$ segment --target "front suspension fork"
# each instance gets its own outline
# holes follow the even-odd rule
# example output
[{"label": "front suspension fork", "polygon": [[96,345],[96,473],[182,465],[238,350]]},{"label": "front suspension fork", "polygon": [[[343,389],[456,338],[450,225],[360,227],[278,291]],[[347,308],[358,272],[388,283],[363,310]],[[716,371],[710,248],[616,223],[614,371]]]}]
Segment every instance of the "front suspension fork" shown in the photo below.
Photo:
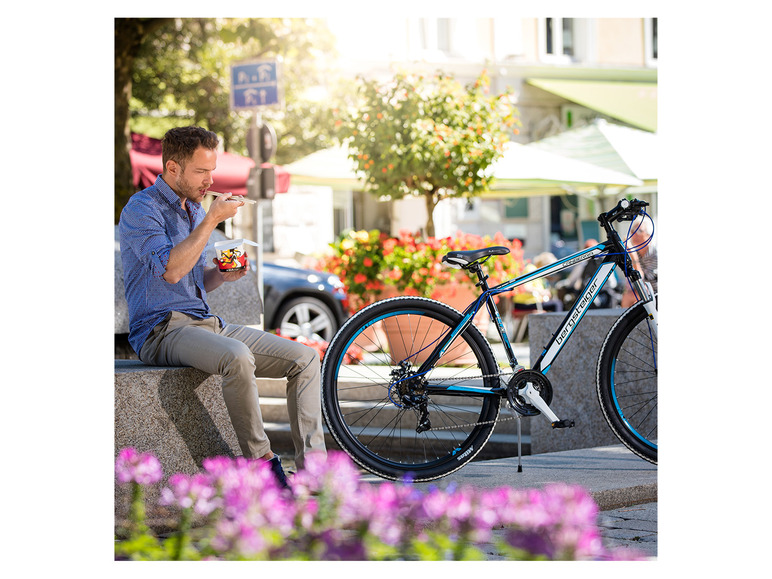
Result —
[{"label": "front suspension fork", "polygon": [[652,285],[648,282],[642,282],[641,280],[637,280],[633,283],[636,294],[640,297],[639,302],[643,304],[651,323],[650,324],[655,336],[657,336],[658,330],[658,319],[657,304]]}]

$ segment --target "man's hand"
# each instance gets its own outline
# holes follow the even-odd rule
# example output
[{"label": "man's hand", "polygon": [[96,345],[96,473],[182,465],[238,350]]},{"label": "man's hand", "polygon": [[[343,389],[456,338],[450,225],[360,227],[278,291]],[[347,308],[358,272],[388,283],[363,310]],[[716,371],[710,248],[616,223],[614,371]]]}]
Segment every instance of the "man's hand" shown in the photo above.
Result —
[{"label": "man's hand", "polygon": [[216,196],[211,204],[207,213],[210,216],[218,223],[235,216],[238,212],[238,208],[244,205],[243,201],[234,199],[230,200],[232,197],[232,193],[227,193],[222,195]]},{"label": "man's hand", "polygon": [[219,264],[217,259],[213,257],[214,268],[206,268],[204,278],[204,287],[207,292],[210,292],[220,286],[225,282],[237,281],[246,275],[250,268],[249,262],[248,260],[245,269],[234,271],[221,272],[219,269]]},{"label": "man's hand", "polygon": [[214,257],[213,261],[223,279],[224,282],[236,281],[240,279],[246,275],[250,268],[249,260],[246,261],[246,266],[244,269],[233,271],[226,271],[224,272],[219,270],[219,264],[218,260]]}]

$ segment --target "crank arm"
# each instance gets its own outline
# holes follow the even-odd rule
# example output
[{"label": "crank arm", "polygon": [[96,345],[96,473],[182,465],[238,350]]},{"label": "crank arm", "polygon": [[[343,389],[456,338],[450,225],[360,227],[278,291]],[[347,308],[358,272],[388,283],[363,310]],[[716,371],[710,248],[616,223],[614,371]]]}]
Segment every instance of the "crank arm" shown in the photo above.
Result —
[{"label": "crank arm", "polygon": [[525,400],[529,404],[537,408],[550,422],[553,428],[558,428],[573,427],[575,423],[571,420],[560,420],[541,397],[539,393],[534,387],[532,383],[528,382],[525,387],[518,392]]}]

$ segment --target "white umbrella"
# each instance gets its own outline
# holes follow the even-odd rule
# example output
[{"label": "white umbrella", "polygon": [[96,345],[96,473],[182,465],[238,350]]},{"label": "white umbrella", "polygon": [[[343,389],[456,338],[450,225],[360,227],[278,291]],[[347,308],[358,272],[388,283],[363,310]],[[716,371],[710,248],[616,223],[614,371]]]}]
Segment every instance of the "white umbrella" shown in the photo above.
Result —
[{"label": "white umbrella", "polygon": [[290,173],[293,184],[336,186],[351,189],[358,189],[363,187],[363,180],[357,175],[354,162],[348,157],[349,151],[347,147],[334,147],[317,151],[295,162],[285,165],[284,169]]},{"label": "white umbrella", "polygon": [[[510,192],[523,194],[527,192],[551,194],[580,189],[593,190],[600,186],[639,186],[643,182],[634,176],[538,149],[530,145],[508,142],[502,157],[488,169],[487,173],[495,178],[492,187],[493,194],[506,195]],[[323,185],[353,189],[361,188],[364,182],[356,172],[355,164],[349,157],[348,147],[337,146],[313,153],[295,162],[284,166],[291,176],[292,184]]]},{"label": "white umbrella", "polygon": [[530,145],[525,145],[514,142],[505,143],[503,156],[491,166],[487,172],[495,178],[491,186],[493,195],[504,195],[508,193],[529,194],[543,194],[563,193],[567,190],[596,189],[601,186],[638,186],[642,184],[641,180],[633,176],[574,159],[541,150]]},{"label": "white umbrella", "polygon": [[563,132],[529,144],[529,146],[548,152],[610,169],[631,175],[645,181],[656,181],[658,177],[658,159],[660,151],[657,134],[611,123],[598,118],[590,124]]}]

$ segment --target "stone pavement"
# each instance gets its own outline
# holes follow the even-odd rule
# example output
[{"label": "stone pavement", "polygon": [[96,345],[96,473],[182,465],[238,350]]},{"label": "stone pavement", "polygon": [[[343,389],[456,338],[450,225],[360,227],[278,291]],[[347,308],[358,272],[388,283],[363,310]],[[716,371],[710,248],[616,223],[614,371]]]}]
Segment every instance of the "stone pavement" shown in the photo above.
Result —
[{"label": "stone pavement", "polygon": [[648,557],[656,557],[658,553],[658,502],[653,502],[600,512],[599,524],[604,541],[607,547],[611,548],[628,547],[644,553]]}]

